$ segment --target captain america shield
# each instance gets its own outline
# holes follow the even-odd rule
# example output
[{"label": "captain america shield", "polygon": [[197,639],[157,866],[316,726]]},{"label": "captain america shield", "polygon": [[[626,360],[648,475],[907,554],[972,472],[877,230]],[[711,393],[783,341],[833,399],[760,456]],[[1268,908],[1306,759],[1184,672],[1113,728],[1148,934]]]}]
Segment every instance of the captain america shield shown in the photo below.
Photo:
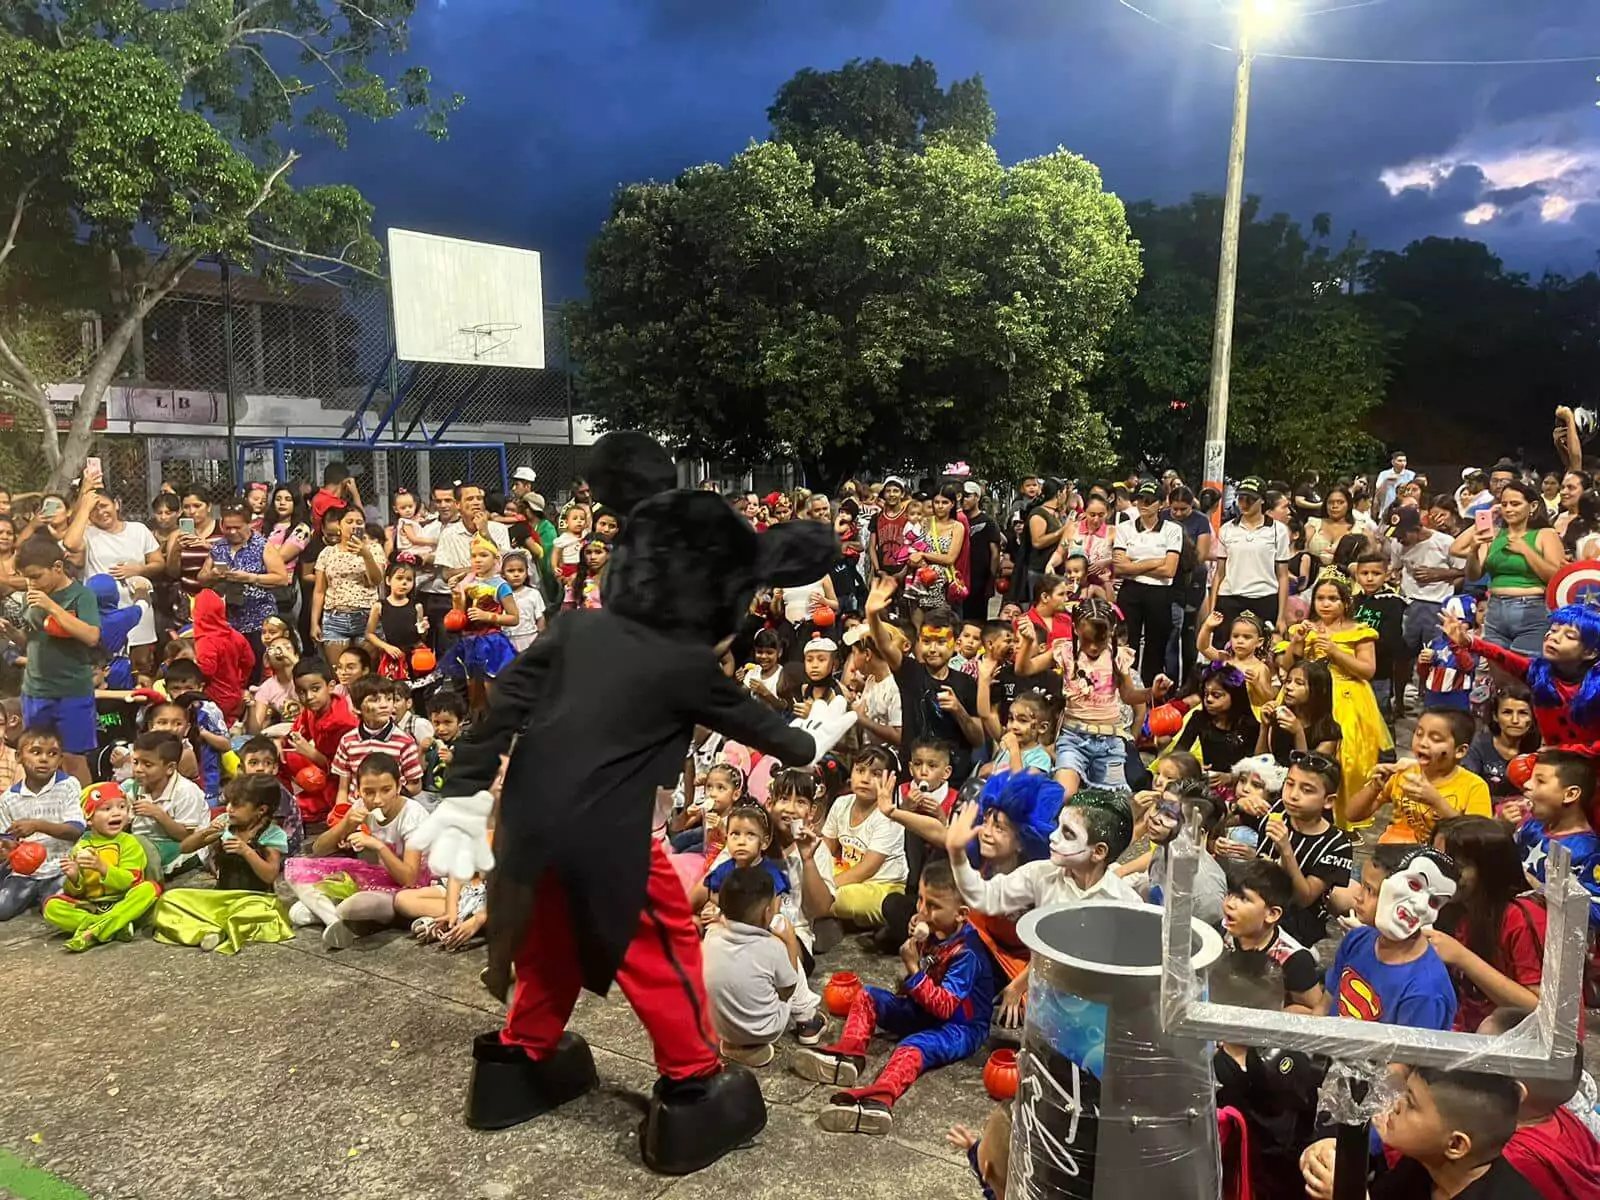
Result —
[{"label": "captain america shield", "polygon": [[1584,560],[1564,566],[1552,579],[1547,588],[1547,604],[1553,610],[1572,604],[1580,604],[1600,608],[1600,561]]}]

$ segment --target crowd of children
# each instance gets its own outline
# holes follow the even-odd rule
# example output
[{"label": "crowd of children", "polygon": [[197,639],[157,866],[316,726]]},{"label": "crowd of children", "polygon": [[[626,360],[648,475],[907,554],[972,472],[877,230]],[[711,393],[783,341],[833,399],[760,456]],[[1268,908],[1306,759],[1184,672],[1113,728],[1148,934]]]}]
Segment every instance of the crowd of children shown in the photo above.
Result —
[{"label": "crowd of children", "polygon": [[[1303,487],[1281,506],[1261,479],[1241,480],[1217,537],[1186,519],[1223,498],[1193,495],[1175,478],[1099,486],[1028,478],[1009,522],[985,514],[983,488],[970,480],[921,497],[898,479],[790,501],[790,517],[834,523],[843,565],[810,587],[758,595],[722,666],[761,703],[798,716],[841,695],[859,717],[854,733],[816,769],[790,769],[704,729],[685,750],[683,778],[658,796],[657,820],[703,931],[705,977],[726,1059],[763,1069],[792,1030],[787,1068],[828,1088],[824,1130],[881,1135],[920,1074],[969,1057],[1025,1020],[1030,967],[1016,921],[1042,905],[1164,902],[1172,837],[1196,814],[1203,840],[1195,914],[1224,931],[1223,975],[1264,981],[1263,1002],[1298,1013],[1470,1032],[1493,1029],[1538,1003],[1547,915],[1539,891],[1551,846],[1567,847],[1599,928],[1600,611],[1557,609],[1535,653],[1486,620],[1508,571],[1493,521],[1441,518],[1399,460],[1386,501],[1370,514]],[[390,926],[457,951],[479,939],[488,918],[485,883],[436,880],[411,840],[447,781],[454,750],[505,664],[541,636],[549,610],[595,607],[620,518],[575,493],[555,527],[530,484],[502,503],[469,486],[395,498],[396,524],[367,529],[355,483],[335,468],[308,503],[288,485],[223,509],[274,550],[261,574],[184,565],[243,562],[238,546],[178,527],[145,569],[177,573],[157,613],[149,589],[117,587],[127,572],[82,577],[102,516],[126,526],[89,471],[72,530],[36,517],[0,569],[5,735],[0,764],[0,921],[38,912],[78,952],[149,929],[160,942],[229,954],[315,926],[330,951]],[[1416,1070],[1386,1121],[1372,1195],[1409,1195],[1407,1180],[1494,1182],[1524,1177],[1552,1196],[1534,1161],[1600,1161],[1576,1072],[1570,1089]],[[1218,1095],[1250,1125],[1255,1190],[1270,1197],[1323,1194],[1331,1152],[1313,1137],[1317,1061],[1227,1045],[1217,1051]],[[861,987],[831,1035],[817,965],[853,930],[897,984]],[[992,1194],[1005,1194],[1004,1112],[983,1133],[951,1131]],[[1174,578],[1190,580],[1204,600],[1174,629]],[[732,501],[757,525],[783,517],[741,495]],[[874,1073],[868,1063],[877,1036],[895,1044]],[[131,643],[149,615],[155,640]]]}]

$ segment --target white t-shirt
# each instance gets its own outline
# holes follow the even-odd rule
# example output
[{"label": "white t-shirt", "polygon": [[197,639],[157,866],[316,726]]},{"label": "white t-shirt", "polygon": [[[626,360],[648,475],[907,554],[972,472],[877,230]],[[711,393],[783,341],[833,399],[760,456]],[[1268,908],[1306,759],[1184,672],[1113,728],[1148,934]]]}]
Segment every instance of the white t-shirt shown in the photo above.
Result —
[{"label": "white t-shirt", "polygon": [[1448,581],[1420,584],[1412,573],[1417,568],[1464,570],[1466,559],[1452,556],[1450,552],[1453,540],[1448,534],[1436,531],[1411,547],[1403,547],[1397,538],[1391,542],[1393,559],[1402,568],[1401,593],[1409,601],[1421,601],[1441,604],[1455,593],[1455,583]]},{"label": "white t-shirt", "polygon": [[[159,795],[149,797],[180,824],[193,830],[209,825],[212,817],[202,789],[175,770],[167,785]],[[135,816],[129,830],[136,836],[167,838],[166,834],[153,817]]]},{"label": "white t-shirt", "polygon": [[[1130,560],[1160,559],[1167,553],[1181,553],[1183,548],[1183,530],[1177,523],[1167,520],[1160,520],[1154,530],[1148,530],[1136,519],[1119,523],[1115,528],[1114,548],[1125,552]],[[1138,575],[1124,578],[1137,582],[1158,586],[1173,586],[1174,580],[1152,575]]]},{"label": "white t-shirt", "polygon": [[525,586],[512,592],[518,609],[519,620],[517,625],[504,631],[518,653],[526,649],[538,635],[538,621],[544,617],[545,607],[543,597],[536,588]]},{"label": "white t-shirt", "polygon": [[[115,533],[90,525],[85,529],[84,542],[85,561],[83,577],[87,579],[97,574],[108,574],[111,567],[120,563],[134,563],[142,565],[149,553],[159,551],[160,547],[150,530],[141,522],[124,522],[123,529]],[[138,624],[128,634],[128,645],[133,646],[152,645],[156,639],[153,614],[147,607]],[[119,604],[124,606],[132,602],[132,595],[126,582],[118,581]]]},{"label": "white t-shirt", "polygon": [[397,816],[383,825],[369,817],[366,825],[372,835],[385,843],[398,858],[405,855],[407,841],[429,816],[428,811],[414,799],[408,798]]},{"label": "white t-shirt", "polygon": [[[898,728],[903,726],[902,700],[898,683],[892,674],[880,679],[868,679],[861,692],[868,718],[882,725]],[[882,740],[867,731],[863,735],[868,744],[883,744]]]},{"label": "white t-shirt", "polygon": [[904,830],[874,807],[868,816],[858,824],[852,824],[853,795],[845,794],[835,801],[823,823],[822,837],[837,840],[840,847],[839,862],[834,866],[837,873],[855,868],[869,851],[884,855],[884,861],[869,882],[887,884],[905,882],[908,876]]},{"label": "white t-shirt", "polygon": [[1284,523],[1267,518],[1260,528],[1250,529],[1235,521],[1223,522],[1216,540],[1215,557],[1227,563],[1226,574],[1219,590],[1219,595],[1246,598],[1264,598],[1278,592],[1277,563],[1290,561],[1291,552],[1288,528]]}]

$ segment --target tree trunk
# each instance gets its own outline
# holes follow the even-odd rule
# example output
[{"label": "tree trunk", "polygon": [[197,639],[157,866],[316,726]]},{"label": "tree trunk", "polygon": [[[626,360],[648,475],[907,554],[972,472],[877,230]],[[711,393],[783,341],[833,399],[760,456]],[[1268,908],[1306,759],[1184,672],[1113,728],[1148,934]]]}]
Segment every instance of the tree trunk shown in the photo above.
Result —
[{"label": "tree trunk", "polygon": [[812,491],[832,496],[837,496],[844,482],[851,477],[860,462],[857,450],[847,448],[819,455],[802,454],[798,456],[806,486]]}]

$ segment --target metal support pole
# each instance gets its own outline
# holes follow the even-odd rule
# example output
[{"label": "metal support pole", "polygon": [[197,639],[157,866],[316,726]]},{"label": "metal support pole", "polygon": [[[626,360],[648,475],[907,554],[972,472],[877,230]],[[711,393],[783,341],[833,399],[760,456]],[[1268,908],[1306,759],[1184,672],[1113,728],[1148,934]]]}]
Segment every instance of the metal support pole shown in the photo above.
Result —
[{"label": "metal support pole", "polygon": [[[1236,282],[1238,262],[1251,66],[1248,27],[1240,32],[1233,119],[1225,196],[1204,456],[1202,479],[1222,495],[1225,477],[1225,457]],[[1219,525],[1223,506],[1219,504],[1213,512],[1213,525]]]},{"label": "metal support pole", "polygon": [[236,424],[236,362],[234,332],[234,314],[231,284],[231,266],[226,257],[220,259],[220,279],[223,296],[223,340],[225,379],[227,433],[227,460],[237,474],[232,484],[236,494],[243,491],[243,464],[238,451]]}]

